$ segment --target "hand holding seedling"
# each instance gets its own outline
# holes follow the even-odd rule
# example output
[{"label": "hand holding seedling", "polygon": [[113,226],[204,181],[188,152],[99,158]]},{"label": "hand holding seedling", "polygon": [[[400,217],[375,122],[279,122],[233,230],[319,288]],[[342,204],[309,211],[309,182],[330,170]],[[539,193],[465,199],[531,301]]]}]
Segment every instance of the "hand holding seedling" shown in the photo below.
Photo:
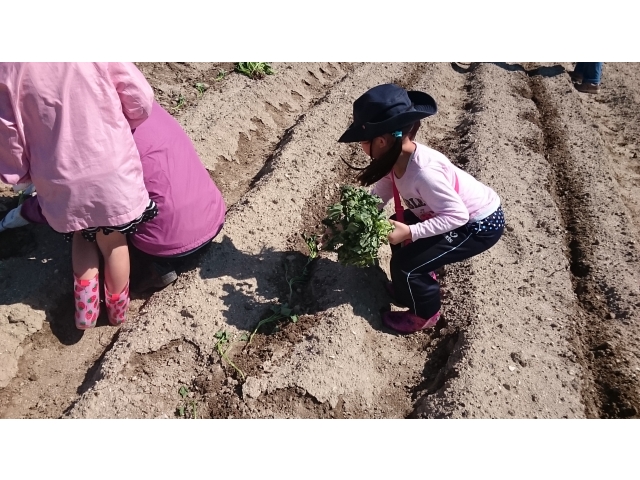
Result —
[{"label": "hand holding seedling", "polygon": [[408,225],[394,220],[389,220],[394,229],[388,236],[388,240],[390,244],[395,245],[405,241],[412,239],[411,231]]},{"label": "hand holding seedling", "polygon": [[328,207],[327,216],[322,222],[328,229],[329,240],[323,243],[323,249],[338,252],[338,261],[344,265],[351,265],[362,267],[373,265],[378,257],[378,251],[382,244],[388,243],[390,232],[394,229],[386,217],[384,212],[378,209],[381,199],[361,188],[355,188],[351,186],[342,186],[340,202]]}]

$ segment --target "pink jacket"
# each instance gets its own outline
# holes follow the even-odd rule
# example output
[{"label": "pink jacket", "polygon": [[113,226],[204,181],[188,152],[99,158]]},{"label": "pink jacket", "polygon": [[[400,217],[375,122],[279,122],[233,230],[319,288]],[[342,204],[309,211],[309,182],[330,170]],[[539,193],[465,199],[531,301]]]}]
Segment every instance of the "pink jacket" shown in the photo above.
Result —
[{"label": "pink jacket", "polygon": [[[179,256],[202,246],[218,234],[224,224],[226,206],[221,194],[198,156],[190,139],[177,121],[158,104],[154,102],[150,117],[139,127],[135,129],[134,138],[140,154],[145,182],[150,198],[157,202],[159,214],[148,222],[139,225],[135,234],[130,235],[129,239],[136,248],[150,255],[161,257]],[[38,205],[39,194],[26,199],[22,206],[21,216],[29,222],[47,224]]]},{"label": "pink jacket", "polygon": [[[452,164],[449,159],[439,152],[416,142],[417,148],[410,158],[405,174],[399,179],[395,177],[395,185],[405,204],[422,222],[410,226],[413,241],[449,232],[469,222],[475,222],[484,218],[493,213],[500,205],[500,199],[494,190],[480,182],[471,175]],[[393,171],[375,184],[371,192],[381,197],[384,206],[393,196],[392,183]]]},{"label": "pink jacket", "polygon": [[144,184],[140,159],[131,131],[149,116],[153,100],[152,88],[133,64],[119,63],[0,63],[0,178],[4,183],[14,184],[31,181],[36,187],[43,214],[53,229],[59,232],[70,232],[89,227],[122,225],[136,218],[144,211],[149,199]]}]

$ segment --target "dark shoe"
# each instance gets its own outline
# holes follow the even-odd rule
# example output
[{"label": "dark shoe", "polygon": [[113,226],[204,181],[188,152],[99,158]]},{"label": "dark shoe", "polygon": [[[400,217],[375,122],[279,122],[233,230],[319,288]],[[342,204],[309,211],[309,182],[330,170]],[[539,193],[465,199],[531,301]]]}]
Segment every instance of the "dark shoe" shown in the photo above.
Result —
[{"label": "dark shoe", "polygon": [[580,83],[583,81],[583,74],[579,72],[573,71],[571,72],[569,72],[570,77],[573,82]]},{"label": "dark shoe", "polygon": [[162,289],[166,287],[177,280],[178,276],[172,266],[159,264],[154,262],[150,267],[147,276],[138,282],[132,290],[136,293],[144,292],[151,289],[158,290]]},{"label": "dark shoe", "polygon": [[428,319],[424,319],[408,311],[400,312],[389,311],[382,314],[382,322],[388,327],[401,333],[414,333],[429,328],[435,327],[440,317],[440,311]]},{"label": "dark shoe", "polygon": [[581,82],[583,83],[575,84],[575,88],[579,91],[583,93],[596,94],[598,94],[600,90],[600,85],[587,82]]}]

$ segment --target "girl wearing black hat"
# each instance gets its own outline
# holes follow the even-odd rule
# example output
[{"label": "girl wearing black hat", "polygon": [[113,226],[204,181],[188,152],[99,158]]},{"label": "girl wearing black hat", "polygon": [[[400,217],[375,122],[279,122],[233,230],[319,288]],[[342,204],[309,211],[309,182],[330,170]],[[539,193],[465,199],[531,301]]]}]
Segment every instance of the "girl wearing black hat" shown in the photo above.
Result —
[{"label": "girl wearing black hat", "polygon": [[[390,218],[395,229],[388,235],[392,250],[390,269],[392,281],[386,286],[395,303],[408,307],[409,311],[384,313],[382,319],[385,325],[404,334],[435,326],[440,316],[440,298],[439,285],[434,271],[443,266],[472,257],[492,247],[501,237],[504,227],[504,218],[498,195],[494,191],[451,163],[444,155],[413,140],[421,119],[436,114],[437,108],[434,99],[424,92],[407,91],[396,85],[386,84],[372,88],[355,101],[353,107],[353,123],[340,138],[339,142],[359,142],[372,162],[358,174],[358,181],[364,186],[374,185],[372,192],[382,198],[381,208],[394,197],[396,214]],[[402,209],[400,197],[409,208]]]}]

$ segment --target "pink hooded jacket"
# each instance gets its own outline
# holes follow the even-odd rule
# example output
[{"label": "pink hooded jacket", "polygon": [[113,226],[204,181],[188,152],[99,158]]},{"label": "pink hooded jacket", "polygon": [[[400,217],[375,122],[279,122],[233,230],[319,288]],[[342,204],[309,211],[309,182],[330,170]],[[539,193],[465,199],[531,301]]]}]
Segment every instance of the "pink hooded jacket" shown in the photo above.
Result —
[{"label": "pink hooded jacket", "polygon": [[[145,183],[150,197],[157,203],[159,213],[155,218],[138,226],[135,234],[130,235],[129,239],[135,247],[147,254],[160,257],[180,256],[204,245],[219,233],[224,223],[226,207],[223,197],[201,161],[190,139],[177,121],[155,101],[150,116],[141,126],[135,129],[134,137],[141,159]],[[38,204],[40,194],[25,199],[21,213],[23,218],[32,223],[47,223]]]},{"label": "pink hooded jacket", "polygon": [[53,229],[65,233],[90,227],[122,225],[141,215],[148,203],[149,197],[144,184],[140,158],[131,131],[142,123],[150,115],[154,92],[142,74],[133,64],[119,63],[0,63],[0,181],[11,184],[34,182],[43,214]]}]

